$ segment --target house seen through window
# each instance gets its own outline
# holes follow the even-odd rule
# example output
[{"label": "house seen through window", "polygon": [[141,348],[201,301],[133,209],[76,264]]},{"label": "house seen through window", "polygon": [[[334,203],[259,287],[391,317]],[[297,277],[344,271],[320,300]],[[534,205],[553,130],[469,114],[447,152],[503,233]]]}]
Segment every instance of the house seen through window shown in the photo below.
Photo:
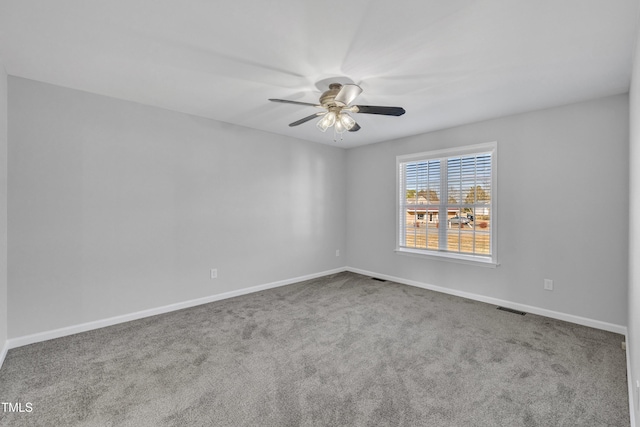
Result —
[{"label": "house seen through window", "polygon": [[495,177],[496,143],[491,143],[446,150],[442,150],[397,157],[399,183],[398,194],[398,251],[496,264],[496,249],[495,234],[496,220],[495,204],[496,188]]}]

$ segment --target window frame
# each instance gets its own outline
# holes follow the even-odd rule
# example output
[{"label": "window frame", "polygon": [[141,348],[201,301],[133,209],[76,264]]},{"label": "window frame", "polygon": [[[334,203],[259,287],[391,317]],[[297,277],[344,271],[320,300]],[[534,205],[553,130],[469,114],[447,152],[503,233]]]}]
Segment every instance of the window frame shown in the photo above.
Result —
[{"label": "window frame", "polygon": [[[498,266],[497,233],[498,225],[497,198],[497,141],[486,143],[442,149],[396,156],[396,247],[395,252],[399,254],[423,257],[455,262],[493,267]],[[406,228],[405,219],[401,212],[406,202],[406,188],[405,177],[401,176],[403,170],[402,165],[406,163],[433,160],[439,160],[446,159],[445,163],[452,158],[470,155],[486,154],[491,153],[491,196],[489,206],[491,214],[491,226],[489,231],[490,239],[490,255],[469,254],[424,248],[412,248],[401,246],[403,233]],[[441,182],[441,186],[446,188],[448,183]],[[444,205],[446,210],[447,203],[438,204],[439,208]],[[439,240],[444,232],[438,231]],[[441,192],[440,197],[449,196]]]}]

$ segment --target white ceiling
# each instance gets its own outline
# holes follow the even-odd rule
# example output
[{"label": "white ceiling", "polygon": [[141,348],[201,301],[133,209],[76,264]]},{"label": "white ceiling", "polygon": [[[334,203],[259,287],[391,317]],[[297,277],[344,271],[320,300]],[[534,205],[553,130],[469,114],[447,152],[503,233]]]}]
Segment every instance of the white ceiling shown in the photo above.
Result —
[{"label": "white ceiling", "polygon": [[[352,0],[311,2],[302,0],[108,0],[0,0],[0,58],[9,74],[201,116],[265,131],[349,148],[491,118],[625,92],[629,89],[633,46],[636,33],[638,0]],[[317,83],[332,77],[347,78],[365,89],[356,104],[402,106],[408,112],[402,117],[355,114],[362,130],[345,134],[343,142],[333,143],[333,132],[321,133],[312,121],[291,129],[287,124],[318,111],[312,107],[271,103],[269,97],[316,103],[320,92]]]}]

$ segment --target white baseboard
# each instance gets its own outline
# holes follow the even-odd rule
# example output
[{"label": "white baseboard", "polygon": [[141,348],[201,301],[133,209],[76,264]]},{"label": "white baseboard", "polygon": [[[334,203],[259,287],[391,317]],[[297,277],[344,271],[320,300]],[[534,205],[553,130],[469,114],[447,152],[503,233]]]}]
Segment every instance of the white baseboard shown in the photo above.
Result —
[{"label": "white baseboard", "polygon": [[146,310],[99,320],[24,336],[9,339],[2,354],[3,358],[7,350],[35,343],[109,326],[130,321],[200,305],[260,291],[287,285],[345,271],[344,267],[321,272],[260,285],[186,301]]},{"label": "white baseboard", "polygon": [[0,369],[1,369],[8,351],[9,349],[9,345],[7,341],[6,343],[4,343],[2,348],[0,351]]},{"label": "white baseboard", "polygon": [[431,290],[517,310],[617,333],[626,335],[627,327],[536,307],[471,293],[428,284],[416,281],[351,267],[345,267],[255,286],[155,308],[57,329],[9,339],[5,345],[0,360],[4,360],[7,350],[26,345],[126,322],[204,304],[277,287],[345,271],[381,278],[399,283]]},{"label": "white baseboard", "polygon": [[346,267],[344,270],[364,275],[376,277],[399,283],[444,293],[495,305],[513,309],[577,324],[620,334],[625,336],[627,332],[626,326],[609,323],[564,313],[495,298],[453,289],[432,285],[412,280],[387,275],[350,267]]}]

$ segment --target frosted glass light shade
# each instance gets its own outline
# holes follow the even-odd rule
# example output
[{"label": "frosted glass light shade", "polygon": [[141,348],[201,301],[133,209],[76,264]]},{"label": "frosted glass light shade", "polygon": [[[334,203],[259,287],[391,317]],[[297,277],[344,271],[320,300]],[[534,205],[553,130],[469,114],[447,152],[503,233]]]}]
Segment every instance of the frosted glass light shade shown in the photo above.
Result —
[{"label": "frosted glass light shade", "polygon": [[356,122],[351,116],[346,113],[341,113],[340,116],[339,120],[342,125],[346,130],[350,130],[351,129],[355,126]]},{"label": "frosted glass light shade", "polygon": [[332,111],[326,114],[325,114],[323,118],[317,123],[317,127],[323,132],[324,132],[330,127],[334,125],[336,121],[336,116],[335,112]]}]

